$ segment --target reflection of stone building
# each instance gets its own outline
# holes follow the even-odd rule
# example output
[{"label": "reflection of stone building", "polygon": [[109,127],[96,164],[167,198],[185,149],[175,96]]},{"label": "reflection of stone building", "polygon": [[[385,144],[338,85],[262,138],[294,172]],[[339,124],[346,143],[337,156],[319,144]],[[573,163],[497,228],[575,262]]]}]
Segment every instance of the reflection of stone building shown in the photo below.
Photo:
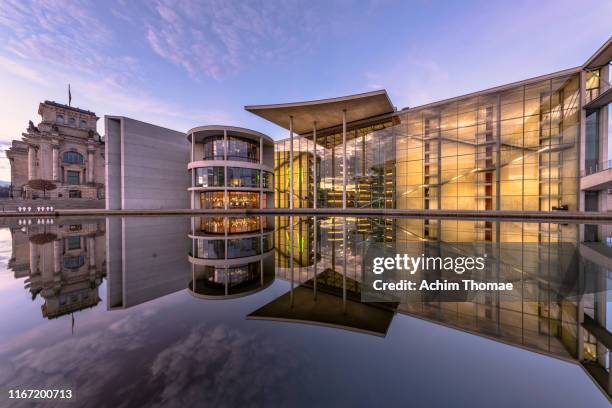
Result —
[{"label": "reflection of stone building", "polygon": [[191,242],[189,261],[192,266],[192,278],[189,288],[190,293],[197,297],[207,299],[223,299],[240,297],[257,292],[269,286],[275,279],[274,260],[274,217],[252,216],[250,217],[218,217],[208,218],[192,217]]},{"label": "reflection of stone building", "polygon": [[13,270],[16,278],[26,278],[25,287],[31,292],[33,300],[39,295],[45,300],[41,307],[43,316],[47,318],[54,318],[90,307],[96,306],[100,301],[98,288],[106,274],[105,244],[104,237],[105,229],[103,220],[60,220],[58,225],[48,224],[46,219],[44,224],[34,224],[21,228],[11,228],[13,254],[9,262],[9,269]]},{"label": "reflection of stone building", "polygon": [[40,179],[53,181],[57,188],[46,193],[48,197],[64,199],[75,198],[102,199],[104,192],[104,143],[96,129],[97,116],[92,112],[49,101],[39,104],[38,112],[42,119],[36,127],[31,121],[21,140],[14,140],[11,147],[6,152],[11,165],[11,196],[15,198],[35,198],[43,196],[43,192],[31,189],[27,184],[29,180]]}]

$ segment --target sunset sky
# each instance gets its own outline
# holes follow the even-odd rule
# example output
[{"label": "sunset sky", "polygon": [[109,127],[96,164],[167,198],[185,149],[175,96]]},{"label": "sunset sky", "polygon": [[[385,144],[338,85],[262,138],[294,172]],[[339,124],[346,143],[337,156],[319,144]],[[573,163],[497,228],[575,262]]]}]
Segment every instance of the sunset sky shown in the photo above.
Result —
[{"label": "sunset sky", "polygon": [[[71,84],[74,106],[94,111],[99,115],[123,115],[181,131],[204,124],[228,124],[251,128],[281,139],[287,132],[243,110],[244,105],[296,101],[325,98],[385,88],[398,109],[421,104],[580,65],[612,35],[612,2],[608,0],[583,3],[575,1],[450,2],[420,1],[226,1],[166,0],[137,2],[128,0],[94,1],[48,0],[44,1],[0,0],[0,150],[26,130],[28,119],[38,123],[37,104],[46,99],[67,104],[67,84]],[[9,180],[8,162],[3,153],[0,162],[0,180]],[[103,120],[98,121],[98,131],[104,135]]]}]

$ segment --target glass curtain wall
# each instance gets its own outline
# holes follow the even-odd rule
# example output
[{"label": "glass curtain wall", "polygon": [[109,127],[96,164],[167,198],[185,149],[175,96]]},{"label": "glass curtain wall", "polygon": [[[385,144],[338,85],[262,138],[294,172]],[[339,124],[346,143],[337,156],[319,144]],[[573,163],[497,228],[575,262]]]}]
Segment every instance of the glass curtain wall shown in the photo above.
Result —
[{"label": "glass curtain wall", "polygon": [[[401,111],[392,118],[359,127],[349,126],[347,133],[347,208],[391,208],[406,209],[552,211],[558,209],[577,210],[579,110],[579,75],[572,75],[521,85],[501,91],[464,98],[432,106]],[[294,140],[294,163],[289,166],[289,139],[277,142],[275,148],[275,204],[277,208],[289,208],[289,172],[293,170],[294,208],[312,207],[314,198],[313,155],[312,140],[297,136]],[[338,208],[342,206],[343,178],[343,150],[341,129],[317,133],[318,208]]]},{"label": "glass curtain wall", "polygon": [[[274,169],[274,174],[275,208],[290,208],[290,171],[293,171],[294,201],[294,208],[313,208],[314,187],[313,164],[314,166],[313,145],[312,141],[306,139],[301,137],[294,137],[294,144],[293,165],[290,164],[290,141],[287,139],[275,143]],[[269,176],[265,176],[269,178],[266,182],[270,181]]]},{"label": "glass curtain wall", "polygon": [[[290,156],[290,143],[288,139],[275,143],[275,204],[277,208],[289,208],[290,168],[293,172],[294,200],[294,208],[312,208],[314,204],[314,170],[316,162],[317,182],[317,204],[319,208],[342,208],[343,178],[342,168],[343,158],[342,133],[336,130],[317,133],[317,144],[316,161],[314,155],[313,141],[304,137],[294,137],[293,165],[289,166]],[[372,125],[351,128],[347,129],[347,207],[356,208],[394,208],[394,188],[395,171],[394,142],[395,128],[391,126],[395,121],[387,119]]]},{"label": "glass curtain wall", "polygon": [[397,208],[479,210],[520,210],[549,211],[566,205],[575,211],[577,203],[577,179],[578,175],[577,146],[579,130],[579,81],[577,76],[557,78],[514,88],[500,92],[460,100],[430,108],[411,111],[401,114],[402,137],[397,137]]}]

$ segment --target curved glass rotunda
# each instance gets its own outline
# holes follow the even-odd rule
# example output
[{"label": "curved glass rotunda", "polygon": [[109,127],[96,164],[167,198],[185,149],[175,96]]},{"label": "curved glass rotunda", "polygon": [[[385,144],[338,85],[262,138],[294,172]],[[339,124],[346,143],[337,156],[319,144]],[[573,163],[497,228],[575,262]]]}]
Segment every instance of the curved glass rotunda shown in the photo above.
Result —
[{"label": "curved glass rotunda", "polygon": [[272,139],[261,133],[244,128],[214,125],[197,127],[189,130],[187,138],[191,145],[191,159],[188,166],[191,176],[190,196],[192,209],[219,209],[232,210],[269,208],[273,206],[273,185],[274,143]]}]

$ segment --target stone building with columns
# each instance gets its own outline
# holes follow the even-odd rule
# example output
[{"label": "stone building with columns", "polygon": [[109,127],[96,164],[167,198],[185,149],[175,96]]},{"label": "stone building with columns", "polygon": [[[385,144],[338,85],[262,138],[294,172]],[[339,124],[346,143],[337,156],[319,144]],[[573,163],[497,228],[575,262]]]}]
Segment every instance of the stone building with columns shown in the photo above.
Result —
[{"label": "stone building with columns", "polygon": [[38,113],[42,119],[36,127],[31,120],[21,140],[14,140],[11,147],[6,151],[11,167],[11,197],[24,199],[41,198],[44,193],[28,186],[28,181],[36,179],[51,180],[57,188],[45,193],[47,197],[55,199],[90,199],[95,200],[104,198],[105,169],[104,142],[97,130],[97,116],[93,112],[50,101],[45,101],[39,105]]}]

